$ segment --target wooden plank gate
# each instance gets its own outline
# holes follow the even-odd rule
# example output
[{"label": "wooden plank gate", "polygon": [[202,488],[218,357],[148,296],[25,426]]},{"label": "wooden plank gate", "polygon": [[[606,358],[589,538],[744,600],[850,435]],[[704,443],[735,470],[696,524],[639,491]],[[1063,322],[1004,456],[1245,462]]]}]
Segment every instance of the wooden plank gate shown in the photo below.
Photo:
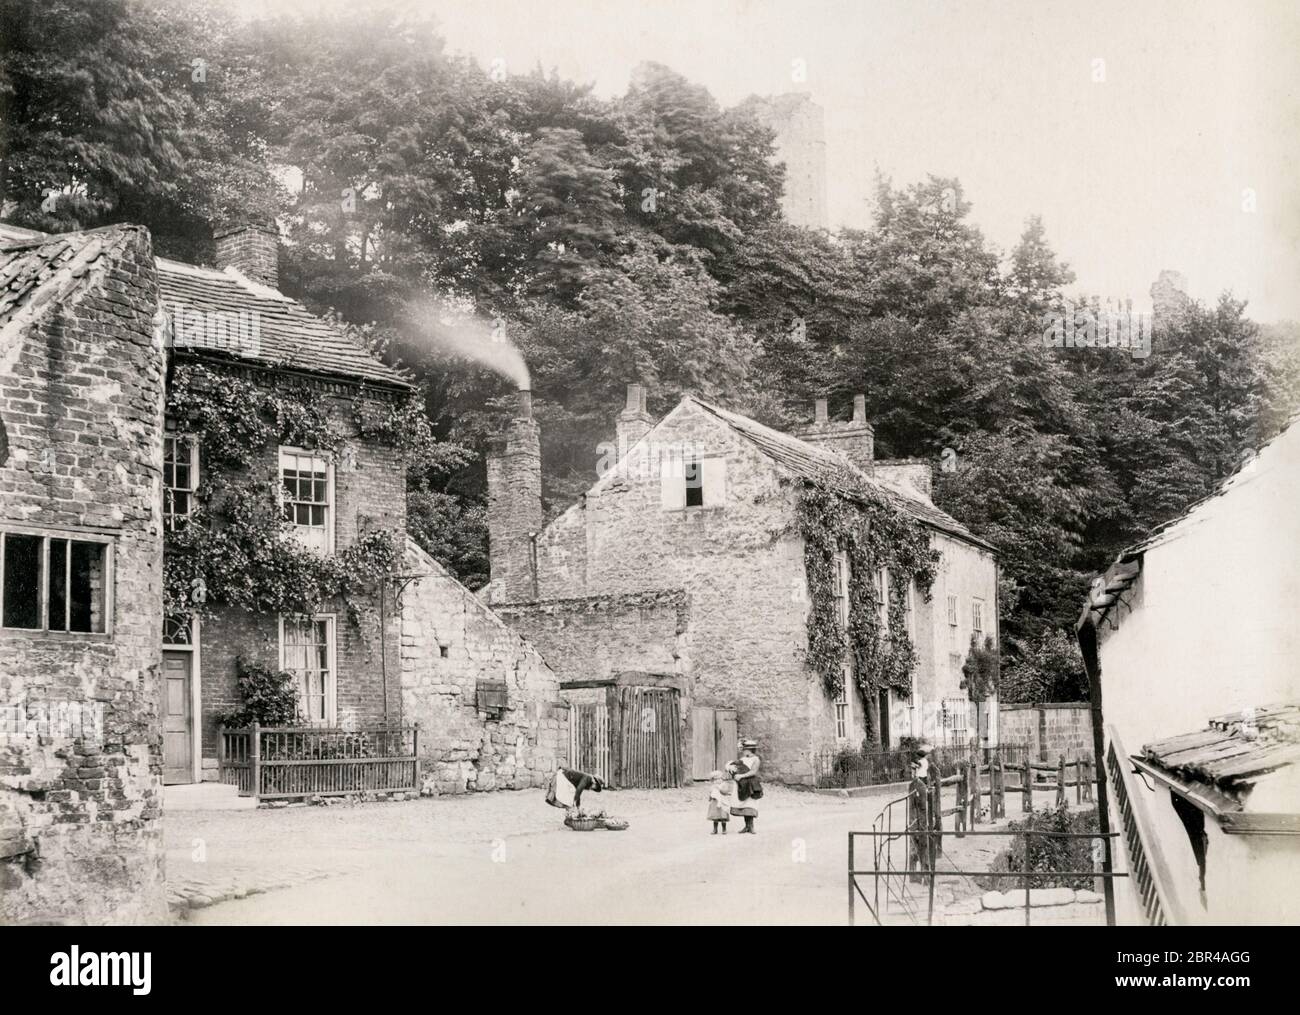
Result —
[{"label": "wooden plank gate", "polygon": [[738,753],[737,719],[734,708],[695,707],[692,711],[692,779],[706,781],[714,770],[720,770],[730,761],[735,760]]},{"label": "wooden plank gate", "polygon": [[622,788],[660,788],[677,787],[682,784],[682,773],[678,693],[675,688],[623,686],[619,690],[620,730],[617,771],[614,784]]},{"label": "wooden plank gate", "polygon": [[595,704],[576,704],[571,707],[570,726],[569,767],[597,776],[605,782],[612,784],[609,711],[605,703]]}]

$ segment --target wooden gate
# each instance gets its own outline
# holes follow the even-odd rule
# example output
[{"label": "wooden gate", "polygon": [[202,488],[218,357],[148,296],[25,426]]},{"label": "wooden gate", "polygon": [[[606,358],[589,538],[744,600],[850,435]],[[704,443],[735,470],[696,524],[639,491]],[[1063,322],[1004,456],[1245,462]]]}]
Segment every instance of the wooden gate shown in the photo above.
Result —
[{"label": "wooden gate", "polygon": [[620,731],[616,785],[622,788],[664,788],[681,786],[682,780],[679,704],[676,688],[626,687],[619,688]]},{"label": "wooden gate", "polygon": [[570,724],[569,767],[597,776],[607,783],[611,783],[611,763],[609,717],[607,705],[602,704],[576,704],[571,707]]},{"label": "wooden gate", "polygon": [[737,725],[735,709],[728,708],[695,707],[692,712],[692,778],[696,780],[708,780],[713,770],[721,770],[727,763],[737,757]]}]

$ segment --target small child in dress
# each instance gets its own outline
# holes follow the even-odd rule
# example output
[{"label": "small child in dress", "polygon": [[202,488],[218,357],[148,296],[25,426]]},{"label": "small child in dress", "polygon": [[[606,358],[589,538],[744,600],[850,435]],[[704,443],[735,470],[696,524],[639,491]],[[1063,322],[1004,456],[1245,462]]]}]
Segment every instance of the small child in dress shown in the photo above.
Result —
[{"label": "small child in dress", "polygon": [[725,776],[721,771],[715,770],[711,774],[712,783],[709,795],[708,820],[712,821],[713,827],[712,834],[717,834],[720,826],[723,835],[727,833],[727,823],[729,819],[733,788],[733,781]]}]

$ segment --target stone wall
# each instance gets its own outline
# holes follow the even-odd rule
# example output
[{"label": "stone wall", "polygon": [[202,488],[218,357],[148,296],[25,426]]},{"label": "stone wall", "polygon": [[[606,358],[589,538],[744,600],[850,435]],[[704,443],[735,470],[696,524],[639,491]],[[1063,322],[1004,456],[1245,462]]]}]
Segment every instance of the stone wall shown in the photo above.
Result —
[{"label": "stone wall", "polygon": [[[366,531],[385,530],[402,546],[405,539],[405,467],[396,448],[358,436],[352,401],[357,394],[351,385],[309,380],[323,391],[333,425],[345,436],[334,465],[334,529],[335,553],[348,548]],[[380,721],[385,717],[385,683],[387,687],[387,714],[390,719],[400,719],[399,660],[400,620],[391,593],[386,603],[382,661],[377,594],[361,603],[368,613],[359,626],[350,620],[344,602],[329,603],[323,613],[334,616],[336,651],[336,705],[338,724],[355,726]],[[200,653],[203,778],[217,778],[217,716],[237,706],[237,657],[277,669],[280,665],[279,618],[219,607],[200,626]],[[273,481],[279,473],[279,447],[269,447],[259,456],[251,471],[258,480]],[[205,468],[200,447],[200,484]],[[255,380],[263,375],[248,370],[247,377]]]},{"label": "stone wall", "polygon": [[1094,753],[1090,707],[1087,702],[1070,703],[1000,704],[998,717],[1000,743],[1030,745],[1030,758],[1038,760],[1054,761],[1063,755],[1069,761]]},{"label": "stone wall", "polygon": [[681,589],[597,596],[498,606],[494,611],[512,628],[533,644],[563,681],[605,680],[624,670],[690,676],[690,599]]},{"label": "stone wall", "polygon": [[[429,576],[409,584],[403,594],[400,681],[403,717],[420,723],[420,760],[425,793],[455,793],[544,786],[549,775],[568,758],[568,707],[560,699],[557,676],[539,653],[429,556],[408,539],[406,565],[410,573]],[[478,690],[482,681],[504,682],[506,701],[499,718],[479,706]]]},{"label": "stone wall", "polygon": [[164,360],[151,323],[158,301],[150,238],[142,227],[116,227],[67,238],[78,253],[42,285],[54,290],[38,317],[4,333],[0,342],[0,403],[11,451],[0,467],[0,527],[72,538],[98,536],[111,544],[110,614],[103,634],[0,629],[0,704],[6,707],[0,738],[0,923],[62,921],[85,924],[157,922],[166,916],[160,821],[162,748],[158,709],[162,600],[161,490]]},{"label": "stone wall", "polygon": [[[684,402],[632,449],[622,467],[611,472],[537,537],[538,605],[528,604],[528,632],[564,681],[590,674],[607,677],[612,669],[670,673],[689,668],[690,704],[736,708],[740,735],[757,737],[768,775],[787,782],[812,782],[812,717],[826,695],[804,663],[806,597],[803,592],[802,541],[790,531],[795,493],[762,454],[692,402]],[[662,461],[685,450],[722,463],[722,499],[715,505],[665,508],[662,496]],[[673,614],[657,605],[648,614],[626,598],[648,590],[683,590],[689,597],[688,632],[673,627]],[[512,619],[511,607],[494,600],[493,607]],[[556,600],[575,600],[590,606],[555,605]]]}]

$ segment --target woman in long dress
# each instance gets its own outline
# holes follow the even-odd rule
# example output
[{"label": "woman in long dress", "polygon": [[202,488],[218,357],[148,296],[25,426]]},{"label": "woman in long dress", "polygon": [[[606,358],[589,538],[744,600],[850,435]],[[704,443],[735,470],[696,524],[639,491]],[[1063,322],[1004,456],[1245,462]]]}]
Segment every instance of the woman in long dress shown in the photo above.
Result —
[{"label": "woman in long dress", "polygon": [[758,801],[763,794],[759,772],[762,763],[756,752],[757,742],[746,737],[741,743],[741,757],[727,766],[737,784],[737,801],[730,809],[730,814],[744,818],[744,827],[739,834],[756,834],[754,824],[758,815]]}]

